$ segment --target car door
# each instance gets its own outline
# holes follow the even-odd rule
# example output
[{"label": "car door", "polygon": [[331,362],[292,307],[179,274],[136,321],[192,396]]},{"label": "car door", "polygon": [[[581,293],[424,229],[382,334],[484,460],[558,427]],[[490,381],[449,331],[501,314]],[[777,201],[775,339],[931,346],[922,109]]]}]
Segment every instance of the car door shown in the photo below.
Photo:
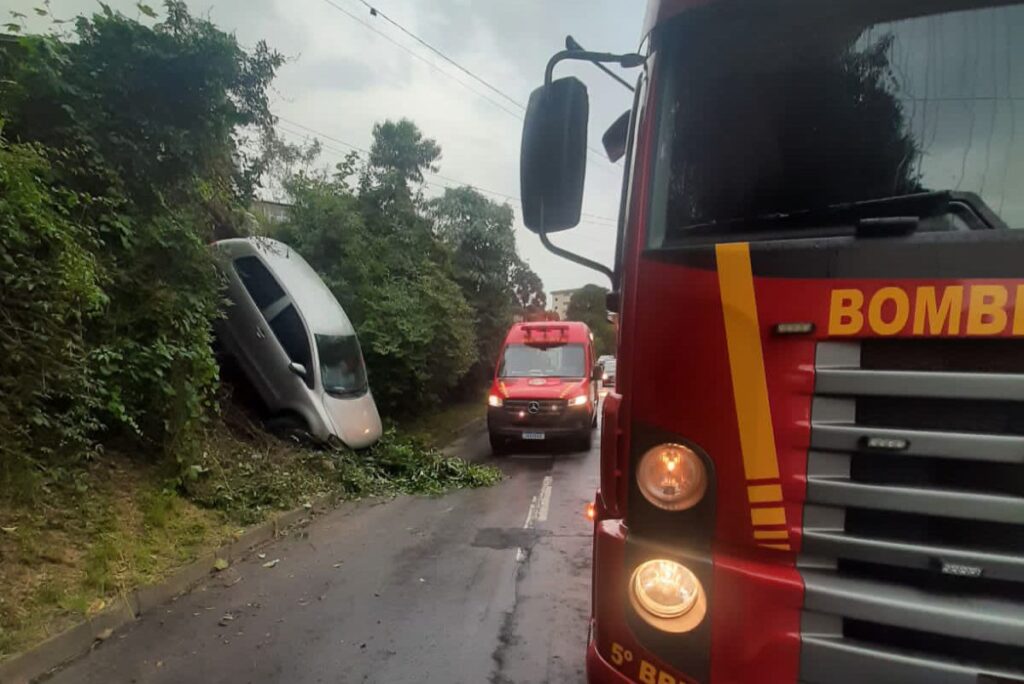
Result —
[{"label": "car door", "polygon": [[[287,299],[266,312],[270,329],[276,343],[268,346],[266,363],[274,369],[273,376],[278,386],[278,390],[282,405],[294,408],[296,404],[309,401],[309,391],[314,388],[316,371],[312,351],[310,337],[295,305]],[[304,377],[298,376],[288,368],[291,363],[300,364],[306,371]]]},{"label": "car door", "polygon": [[233,260],[232,265],[252,305],[246,306],[239,304],[228,308],[228,316],[242,364],[246,367],[249,376],[266,403],[273,409],[280,409],[282,393],[280,369],[275,368],[282,355],[268,325],[267,314],[282,310],[288,304],[285,292],[269,270],[257,256],[243,256]]}]

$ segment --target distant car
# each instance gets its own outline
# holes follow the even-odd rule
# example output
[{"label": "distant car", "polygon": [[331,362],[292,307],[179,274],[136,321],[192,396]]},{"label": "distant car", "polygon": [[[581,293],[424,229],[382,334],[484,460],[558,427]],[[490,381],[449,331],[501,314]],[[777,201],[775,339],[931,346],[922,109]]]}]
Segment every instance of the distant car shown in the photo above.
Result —
[{"label": "distant car", "polygon": [[602,383],[604,387],[614,388],[616,381],[616,361],[615,357],[609,357],[602,363],[601,363],[603,371],[602,378]]},{"label": "distant car", "polygon": [[353,450],[370,446],[380,438],[383,427],[369,386],[364,362],[354,328],[337,300],[308,263],[288,245],[264,237],[222,240],[213,245],[228,285],[228,297],[231,303],[224,318],[216,322],[216,332],[223,347],[238,362],[273,415],[268,425],[304,431],[326,443],[336,438]]}]

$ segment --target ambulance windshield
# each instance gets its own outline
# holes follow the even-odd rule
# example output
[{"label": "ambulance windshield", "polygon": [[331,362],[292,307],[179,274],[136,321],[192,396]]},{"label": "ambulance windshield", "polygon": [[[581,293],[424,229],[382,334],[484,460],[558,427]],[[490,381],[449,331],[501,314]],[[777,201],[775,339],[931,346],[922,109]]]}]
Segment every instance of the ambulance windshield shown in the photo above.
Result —
[{"label": "ambulance windshield", "polygon": [[509,378],[518,377],[551,377],[582,378],[586,376],[584,347],[580,343],[546,347],[524,345],[509,345],[506,349],[501,361],[498,372],[499,377]]}]

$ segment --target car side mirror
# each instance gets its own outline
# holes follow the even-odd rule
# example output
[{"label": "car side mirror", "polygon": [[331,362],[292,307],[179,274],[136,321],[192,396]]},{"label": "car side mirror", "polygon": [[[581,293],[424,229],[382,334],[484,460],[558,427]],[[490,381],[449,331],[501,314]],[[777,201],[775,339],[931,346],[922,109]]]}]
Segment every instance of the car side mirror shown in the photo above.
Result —
[{"label": "car side mirror", "polygon": [[596,364],[593,369],[592,374],[592,379],[596,381],[602,380],[604,376],[604,372],[603,368],[600,364]]},{"label": "car side mirror", "polygon": [[309,376],[306,367],[302,364],[296,362],[292,362],[288,364],[288,368],[292,373],[301,378],[305,380]]},{"label": "car side mirror", "polygon": [[523,222],[531,231],[549,233],[575,227],[580,221],[585,179],[589,106],[586,86],[574,76],[555,80],[533,91],[529,99],[522,135],[520,172]]}]

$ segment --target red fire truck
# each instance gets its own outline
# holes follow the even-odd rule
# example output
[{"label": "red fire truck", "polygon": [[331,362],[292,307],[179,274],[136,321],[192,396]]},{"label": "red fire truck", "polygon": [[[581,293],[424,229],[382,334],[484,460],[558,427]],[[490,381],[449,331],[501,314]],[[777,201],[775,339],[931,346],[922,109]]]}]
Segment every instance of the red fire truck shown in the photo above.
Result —
[{"label": "red fire truck", "polygon": [[[603,405],[600,486],[595,503],[593,601],[587,672],[594,682],[1002,683],[1024,681],[1024,229],[1024,180],[1024,4],[957,0],[665,0],[651,4],[640,53],[623,55],[587,51],[571,41],[548,64],[544,85],[531,95],[523,134],[521,176],[524,221],[553,252],[605,272],[614,284],[608,307],[619,319],[618,383]],[[616,260],[610,269],[553,245],[550,235],[579,223],[587,153],[588,98],[581,80],[554,76],[558,63],[570,59],[639,70],[632,107],[604,136],[605,148],[625,165]]]}]

